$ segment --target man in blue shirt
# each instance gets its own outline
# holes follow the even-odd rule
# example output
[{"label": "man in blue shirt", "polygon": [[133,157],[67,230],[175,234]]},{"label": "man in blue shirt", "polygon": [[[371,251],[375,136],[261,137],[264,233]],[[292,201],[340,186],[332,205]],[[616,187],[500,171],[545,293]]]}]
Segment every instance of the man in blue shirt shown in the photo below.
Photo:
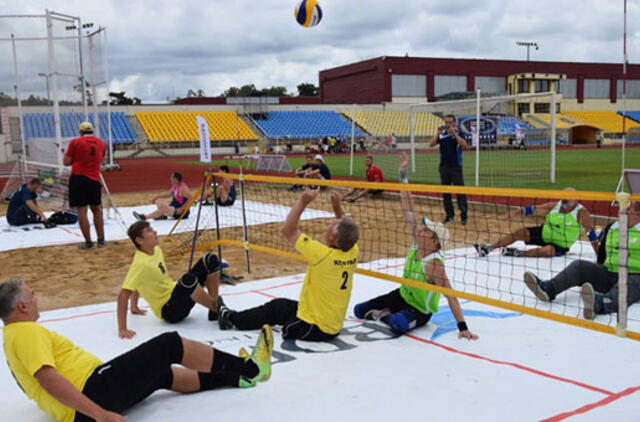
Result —
[{"label": "man in blue shirt", "polygon": [[331,180],[331,175],[328,166],[324,163],[322,155],[318,154],[315,157],[316,166],[308,172],[308,178],[317,178],[325,180]]},{"label": "man in blue shirt", "polygon": [[[429,146],[432,147],[439,143],[441,157],[440,161],[439,170],[442,185],[453,185],[464,186],[462,166],[462,150],[467,146],[467,142],[458,132],[456,125],[456,119],[454,115],[447,115],[445,118],[445,126],[441,127],[441,131],[430,140]],[[451,197],[451,194],[443,194],[443,199],[446,216],[443,222],[446,224],[454,221],[454,209]],[[458,205],[461,215],[461,223],[466,226],[467,220],[467,204],[466,195],[461,194],[457,194]]]},{"label": "man in blue shirt", "polygon": [[46,218],[44,214],[39,208],[36,201],[38,192],[41,188],[41,182],[39,178],[32,178],[28,184],[23,184],[19,190],[12,195],[6,214],[7,220],[10,225],[17,226],[36,223],[45,222]]}]

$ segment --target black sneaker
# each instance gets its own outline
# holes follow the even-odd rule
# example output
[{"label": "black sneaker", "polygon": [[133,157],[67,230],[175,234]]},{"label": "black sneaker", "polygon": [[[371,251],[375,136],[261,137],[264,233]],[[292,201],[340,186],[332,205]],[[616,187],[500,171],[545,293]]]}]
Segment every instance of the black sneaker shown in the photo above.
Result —
[{"label": "black sneaker", "polygon": [[391,315],[391,311],[386,308],[381,310],[377,309],[372,309],[366,312],[364,316],[365,320],[377,321],[381,321],[382,319]]},{"label": "black sneaker", "polygon": [[462,216],[464,217],[461,217],[461,223],[464,227],[468,222],[468,220],[466,216]]},{"label": "black sneaker", "polygon": [[524,273],[524,280],[525,284],[535,295],[538,299],[544,302],[549,302],[550,300],[549,295],[545,289],[545,282],[541,281],[536,275],[529,271]]},{"label": "black sneaker", "polygon": [[215,311],[213,311],[209,310],[208,315],[208,320],[210,321],[214,321],[218,320],[218,313]]},{"label": "black sneaker", "polygon": [[103,239],[98,239],[97,242],[97,247],[100,248],[104,248],[106,245],[106,241]]},{"label": "black sneaker", "polygon": [[144,221],[146,218],[144,214],[133,211],[133,215],[136,219],[136,220],[140,221]]},{"label": "black sneaker", "polygon": [[82,250],[86,250],[93,249],[94,245],[94,243],[92,242],[84,242],[79,245],[78,244],[78,249]]},{"label": "black sneaker", "polygon": [[216,304],[218,319],[219,326],[221,330],[226,330],[234,328],[234,324],[230,321],[230,317],[234,312],[225,305],[223,300],[220,295],[217,300]]},{"label": "black sneaker", "polygon": [[501,252],[502,256],[506,256],[519,257],[522,255],[522,251],[518,250],[517,248],[509,247],[505,247],[501,249]]},{"label": "black sneaker", "polygon": [[475,248],[477,252],[479,257],[484,257],[488,255],[493,249],[492,245],[479,243],[480,244],[474,244],[474,248]]},{"label": "black sneaker", "polygon": [[443,220],[443,224],[446,224],[454,222],[454,217],[452,216],[448,216]]}]

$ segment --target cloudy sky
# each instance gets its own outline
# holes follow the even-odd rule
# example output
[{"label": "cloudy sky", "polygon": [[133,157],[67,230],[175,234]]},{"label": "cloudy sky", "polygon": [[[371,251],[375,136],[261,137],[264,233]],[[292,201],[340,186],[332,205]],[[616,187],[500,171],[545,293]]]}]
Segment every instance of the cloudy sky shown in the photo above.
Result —
[{"label": "cloudy sky", "polygon": [[[259,88],[283,84],[293,93],[300,82],[317,82],[319,70],[383,55],[509,59],[523,59],[526,51],[514,43],[518,40],[533,40],[541,44],[541,50],[532,52],[532,59],[542,60],[622,62],[622,46],[623,0],[319,0],[324,14],[321,24],[311,29],[300,27],[293,18],[293,9],[298,0],[189,0],[185,1],[145,0],[0,0],[0,14],[44,13],[45,8],[72,15],[108,28],[109,58],[112,90],[122,90],[147,102],[165,102],[167,97],[184,96],[188,89],[203,89],[207,95],[217,95],[230,86],[253,83]],[[46,95],[44,78],[37,78],[37,72],[46,72],[46,50],[43,42],[18,43],[18,60],[22,92]],[[0,19],[0,37],[17,36],[41,36],[47,34],[43,19]],[[628,54],[631,62],[640,62],[640,1],[629,0]],[[10,43],[4,42],[0,46],[0,91],[13,92],[13,74]],[[61,41],[56,49],[60,52],[61,67],[77,65],[72,58],[73,44]]]}]

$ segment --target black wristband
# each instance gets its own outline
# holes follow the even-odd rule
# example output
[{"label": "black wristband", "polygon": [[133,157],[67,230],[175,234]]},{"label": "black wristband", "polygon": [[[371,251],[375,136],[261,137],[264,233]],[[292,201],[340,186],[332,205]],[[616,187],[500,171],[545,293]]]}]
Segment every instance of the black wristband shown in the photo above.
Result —
[{"label": "black wristband", "polygon": [[461,332],[463,331],[467,331],[468,329],[468,327],[465,321],[462,321],[457,323],[458,330]]}]

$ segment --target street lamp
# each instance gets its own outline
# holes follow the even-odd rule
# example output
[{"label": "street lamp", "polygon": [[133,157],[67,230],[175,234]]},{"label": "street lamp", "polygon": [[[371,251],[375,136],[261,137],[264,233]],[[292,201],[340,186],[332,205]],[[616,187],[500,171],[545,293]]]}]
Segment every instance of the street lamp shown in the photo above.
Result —
[{"label": "street lamp", "polygon": [[521,46],[526,46],[527,50],[527,61],[531,60],[530,59],[530,48],[535,46],[535,50],[539,50],[539,46],[536,42],[526,41],[518,41],[517,40],[516,45]]},{"label": "street lamp", "polygon": [[44,77],[46,81],[47,99],[47,105],[51,105],[50,98],[49,81],[49,77],[47,74],[43,73],[38,73],[38,76],[43,77]]}]

